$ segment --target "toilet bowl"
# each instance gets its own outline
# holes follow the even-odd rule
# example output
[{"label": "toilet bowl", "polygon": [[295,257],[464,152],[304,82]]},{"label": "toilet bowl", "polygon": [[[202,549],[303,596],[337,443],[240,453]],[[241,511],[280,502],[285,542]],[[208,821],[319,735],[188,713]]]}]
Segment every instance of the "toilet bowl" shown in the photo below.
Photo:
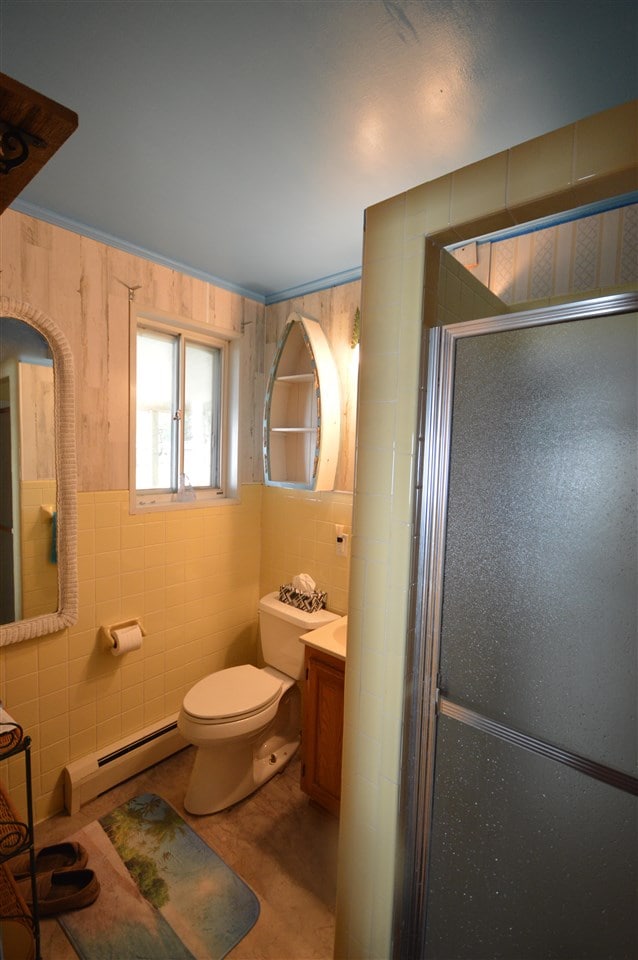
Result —
[{"label": "toilet bowl", "polygon": [[259,600],[259,618],[261,651],[266,665],[262,669],[249,664],[230,667],[204,677],[186,693],[178,718],[177,726],[184,739],[198,748],[184,802],[185,809],[192,814],[208,814],[218,812],[246,797],[282,769],[298,749],[301,729],[301,702],[298,681],[302,679],[304,670],[304,647],[299,638],[303,634],[336,619],[338,615],[325,610],[307,613],[279,601],[276,591]]}]

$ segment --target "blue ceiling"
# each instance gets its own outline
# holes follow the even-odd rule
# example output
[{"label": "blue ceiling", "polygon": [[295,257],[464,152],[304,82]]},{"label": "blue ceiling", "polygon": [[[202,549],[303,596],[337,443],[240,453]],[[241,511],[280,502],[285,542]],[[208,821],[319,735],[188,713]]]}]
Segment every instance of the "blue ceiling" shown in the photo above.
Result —
[{"label": "blue ceiling", "polygon": [[359,276],[365,207],[508,147],[638,96],[638,4],[631,0],[311,0],[0,0],[0,66],[3,72],[78,112],[80,127],[14,203],[14,207],[269,302]]}]

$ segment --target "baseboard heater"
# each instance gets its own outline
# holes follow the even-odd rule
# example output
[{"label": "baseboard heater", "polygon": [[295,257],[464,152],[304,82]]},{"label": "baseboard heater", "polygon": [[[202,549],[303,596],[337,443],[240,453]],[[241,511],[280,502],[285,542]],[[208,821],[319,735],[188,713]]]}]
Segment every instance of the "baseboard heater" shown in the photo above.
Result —
[{"label": "baseboard heater", "polygon": [[184,748],[188,745],[177,729],[177,713],[141,730],[133,736],[111,744],[101,751],[72,762],[64,768],[64,794],[66,811],[70,814],[77,813],[82,805],[109,789]]}]

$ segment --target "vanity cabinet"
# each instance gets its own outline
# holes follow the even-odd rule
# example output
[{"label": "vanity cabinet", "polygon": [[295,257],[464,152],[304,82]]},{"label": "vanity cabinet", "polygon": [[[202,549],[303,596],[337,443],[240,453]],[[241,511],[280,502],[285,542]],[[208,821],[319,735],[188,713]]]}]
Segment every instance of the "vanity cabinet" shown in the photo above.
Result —
[{"label": "vanity cabinet", "polygon": [[[0,762],[20,754],[24,757],[26,780],[28,813],[26,822],[18,815],[4,786],[0,780],[0,955],[17,960],[40,960],[40,937],[35,875],[34,831],[31,784],[30,737],[24,736],[21,727],[11,720],[7,723],[7,715],[0,707]],[[18,889],[9,866],[9,860],[26,852],[30,854],[33,910],[30,910]]]},{"label": "vanity cabinet", "polygon": [[302,760],[301,789],[315,801],[333,814],[338,815],[340,803],[344,706],[344,686],[345,662],[322,651],[306,646],[305,651],[305,675],[306,679],[303,729],[302,734]]},{"label": "vanity cabinet", "polygon": [[263,447],[265,484],[314,490],[333,489],[339,450],[340,428],[340,391],[337,370],[328,342],[319,322],[293,312],[289,318],[277,348],[269,378],[265,402]]}]

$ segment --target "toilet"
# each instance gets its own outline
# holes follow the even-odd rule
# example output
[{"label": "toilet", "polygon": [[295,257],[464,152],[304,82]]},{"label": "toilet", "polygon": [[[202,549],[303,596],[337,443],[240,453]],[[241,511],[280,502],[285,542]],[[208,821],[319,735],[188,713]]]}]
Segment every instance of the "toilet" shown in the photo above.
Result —
[{"label": "toilet", "polygon": [[323,609],[310,614],[280,601],[278,592],[272,592],[259,601],[259,622],[262,656],[266,665],[261,669],[249,664],[230,667],[207,676],[194,685],[185,696],[176,724],[184,739],[198,748],[184,801],[185,810],[193,814],[209,814],[221,811],[252,793],[284,767],[299,747],[301,734],[301,700],[298,683],[304,672],[304,646],[299,637],[340,616]]}]

